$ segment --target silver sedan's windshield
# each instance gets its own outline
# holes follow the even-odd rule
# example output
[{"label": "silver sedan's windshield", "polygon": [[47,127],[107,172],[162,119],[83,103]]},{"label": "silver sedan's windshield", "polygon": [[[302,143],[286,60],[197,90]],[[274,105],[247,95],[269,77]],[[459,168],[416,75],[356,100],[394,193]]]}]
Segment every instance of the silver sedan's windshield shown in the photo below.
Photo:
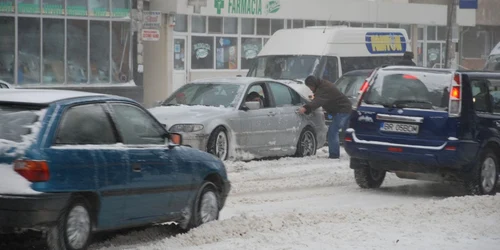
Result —
[{"label": "silver sedan's windshield", "polygon": [[185,105],[194,106],[199,105],[221,107],[233,107],[237,105],[238,99],[245,86],[238,84],[212,83],[197,83],[195,84],[188,84],[184,86],[171,95],[162,105],[167,106]]}]

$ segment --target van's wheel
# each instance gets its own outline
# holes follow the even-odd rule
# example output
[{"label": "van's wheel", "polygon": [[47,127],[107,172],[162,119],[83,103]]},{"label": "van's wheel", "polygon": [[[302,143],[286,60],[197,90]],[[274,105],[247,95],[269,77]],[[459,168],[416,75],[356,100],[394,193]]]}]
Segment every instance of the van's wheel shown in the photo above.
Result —
[{"label": "van's wheel", "polygon": [[464,184],[467,192],[471,195],[492,195],[496,194],[497,187],[498,177],[499,164],[498,159],[492,149],[487,149],[481,154],[480,161],[477,162],[472,169],[464,174]]},{"label": "van's wheel", "polygon": [[217,187],[211,182],[205,181],[200,188],[191,208],[191,217],[189,218],[189,222],[187,226],[183,226],[183,229],[188,230],[209,222],[214,221],[219,219],[220,208],[220,196]]},{"label": "van's wheel", "polygon": [[69,204],[61,213],[56,225],[52,226],[47,233],[47,244],[50,250],[83,250],[87,248],[91,241],[93,222],[90,207],[84,198],[74,198]]},{"label": "van's wheel", "polygon": [[316,154],[317,146],[316,138],[315,134],[311,128],[307,127],[301,132],[298,142],[295,156],[298,157],[312,156]]},{"label": "van's wheel", "polygon": [[222,160],[227,160],[229,153],[229,142],[226,129],[224,127],[220,126],[219,126],[212,132],[209,138],[207,146],[207,152],[213,155]]},{"label": "van's wheel", "polygon": [[358,186],[366,189],[379,188],[382,184],[384,180],[386,175],[386,171],[382,170],[375,169],[371,167],[367,166],[364,166],[359,168],[355,168],[354,171],[355,180]]}]

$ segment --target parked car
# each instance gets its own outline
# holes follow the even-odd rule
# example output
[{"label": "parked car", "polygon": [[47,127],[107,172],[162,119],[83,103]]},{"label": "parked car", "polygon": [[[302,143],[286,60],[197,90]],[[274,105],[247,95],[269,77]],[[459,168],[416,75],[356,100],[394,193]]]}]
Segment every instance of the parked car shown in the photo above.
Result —
[{"label": "parked car", "polygon": [[[184,143],[198,149],[206,151],[223,160],[230,158],[239,159],[248,159],[294,155],[299,157],[314,155],[318,146],[324,144],[327,129],[325,125],[323,111],[320,109],[310,115],[300,115],[296,113],[297,109],[307,101],[308,97],[296,91],[290,82],[286,83],[271,79],[244,77],[218,78],[198,80],[181,87],[157,107],[150,109],[150,112],[166,125],[169,131],[182,134]],[[248,98],[255,95],[256,99]]]},{"label": "parked car", "polygon": [[9,89],[13,88],[12,85],[11,85],[8,83],[2,80],[0,80],[0,89]]},{"label": "parked car", "polygon": [[0,231],[8,232],[14,229],[33,229],[46,231],[48,246],[52,249],[86,249],[94,232],[164,222],[177,222],[182,228],[188,229],[219,218],[219,212],[223,207],[230,188],[224,164],[220,160],[205,152],[179,145],[182,139],[180,135],[168,132],[151,114],[137,103],[125,98],[101,94],[55,90],[17,90],[0,91],[0,186]]},{"label": "parked car", "polygon": [[361,188],[378,188],[382,183],[387,172],[394,172],[400,178],[418,179],[440,181],[457,181],[463,183],[468,193],[476,195],[496,193],[499,169],[500,151],[500,105],[494,103],[489,92],[500,87],[500,73],[472,72],[462,72],[411,67],[392,66],[378,69],[372,78],[364,84],[357,109],[353,112],[345,139],[345,149],[351,157],[350,166],[354,171],[356,182]]}]

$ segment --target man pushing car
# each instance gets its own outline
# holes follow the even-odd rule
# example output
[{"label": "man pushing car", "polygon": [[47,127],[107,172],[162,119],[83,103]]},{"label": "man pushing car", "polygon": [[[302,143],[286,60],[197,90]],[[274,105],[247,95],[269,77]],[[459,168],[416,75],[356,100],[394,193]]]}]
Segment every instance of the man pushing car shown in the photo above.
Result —
[{"label": "man pushing car", "polygon": [[309,103],[298,109],[299,114],[308,114],[321,107],[329,114],[333,117],[332,122],[329,127],[328,134],[329,158],[332,159],[337,159],[340,157],[339,138],[339,131],[341,128],[344,132],[347,128],[352,108],[350,100],[342,93],[337,88],[334,84],[326,80],[320,79],[314,76],[308,76],[305,81],[305,85],[309,87],[314,94],[314,99]]}]

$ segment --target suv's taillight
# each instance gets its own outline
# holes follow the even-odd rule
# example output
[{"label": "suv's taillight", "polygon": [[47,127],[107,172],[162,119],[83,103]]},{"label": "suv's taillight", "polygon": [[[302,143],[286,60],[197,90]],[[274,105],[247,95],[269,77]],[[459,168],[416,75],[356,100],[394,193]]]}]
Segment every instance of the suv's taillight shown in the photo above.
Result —
[{"label": "suv's taillight", "polygon": [[358,93],[357,104],[355,108],[359,107],[360,105],[365,92],[366,92],[369,86],[369,83],[368,78],[367,81],[366,79],[360,88],[359,92]]},{"label": "suv's taillight", "polygon": [[449,109],[449,116],[452,117],[456,117],[460,116],[461,110],[462,95],[461,86],[462,77],[460,73],[455,73],[453,78],[451,86],[450,94]]},{"label": "suv's taillight", "polygon": [[50,177],[49,167],[46,161],[23,160],[18,160],[14,162],[14,170],[19,174],[31,182],[41,182],[48,181]]}]

